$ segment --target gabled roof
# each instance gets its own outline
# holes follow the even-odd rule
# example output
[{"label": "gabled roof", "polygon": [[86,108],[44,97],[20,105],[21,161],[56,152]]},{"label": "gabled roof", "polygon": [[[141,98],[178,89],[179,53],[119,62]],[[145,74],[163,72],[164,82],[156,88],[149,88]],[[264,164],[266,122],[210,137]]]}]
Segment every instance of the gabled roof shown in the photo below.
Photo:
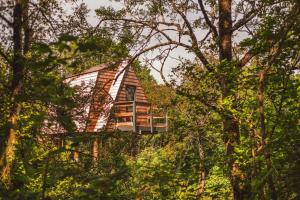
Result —
[{"label": "gabled roof", "polygon": [[[131,67],[127,67],[127,61],[124,61],[115,67],[104,64],[92,67],[80,73],[70,76],[64,81],[72,87],[73,87],[79,96],[76,96],[77,105],[76,108],[71,110],[72,120],[72,127],[75,127],[76,132],[98,132],[102,130],[112,130],[116,129],[125,130],[129,130],[127,126],[136,127],[150,127],[148,114],[150,106],[141,106],[146,104],[149,105],[141,84],[133,68]],[[49,108],[49,122],[46,121],[45,127],[43,132],[51,134],[54,133],[66,133],[65,127],[57,121],[58,113],[55,107],[53,107],[54,109]],[[129,85],[135,87],[135,104],[128,100],[128,89]],[[131,106],[136,108],[134,113],[139,113],[139,117],[135,118],[126,109]],[[113,106],[116,106],[116,112],[111,112]],[[130,121],[130,117],[134,118],[135,121]],[[136,103],[140,105],[135,107]]]},{"label": "gabled roof", "polygon": [[[104,64],[90,68],[86,70],[81,73],[73,75],[66,79],[66,82],[73,87],[77,86],[82,87],[80,86],[85,86],[82,92],[85,93],[94,93],[94,88],[99,88],[101,84],[104,85],[102,90],[106,89],[108,93],[106,97],[107,99],[104,104],[101,105],[102,109],[101,108],[102,112],[95,115],[97,119],[93,124],[94,127],[92,131],[96,132],[102,129],[104,129],[108,121],[110,113],[113,103],[116,99],[121,87],[127,69],[124,68],[127,66],[127,61],[122,61],[119,65],[116,70],[112,70],[107,64]],[[88,102],[83,114],[86,119],[89,119],[91,114],[91,110],[92,103]],[[75,120],[75,122],[77,129],[82,131],[87,128],[87,123],[83,123]],[[105,71],[111,72],[105,75]]]},{"label": "gabled roof", "polygon": [[94,66],[83,71],[79,73],[73,74],[67,76],[67,79],[74,77],[76,77],[84,74],[88,74],[93,72],[97,72],[105,69],[109,69],[110,66],[107,64],[99,64],[101,65]]}]

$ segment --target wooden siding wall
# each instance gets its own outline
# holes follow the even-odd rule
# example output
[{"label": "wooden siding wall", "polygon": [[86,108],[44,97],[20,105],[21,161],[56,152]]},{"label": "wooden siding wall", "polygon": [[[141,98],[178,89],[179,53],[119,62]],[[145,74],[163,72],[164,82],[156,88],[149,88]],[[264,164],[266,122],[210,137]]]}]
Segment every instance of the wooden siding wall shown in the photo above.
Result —
[{"label": "wooden siding wall", "polygon": [[[117,72],[116,70],[102,69],[98,71],[98,75],[97,80],[92,92],[93,96],[89,114],[88,119],[86,125],[86,132],[93,132],[97,127],[97,121],[100,115],[104,113],[103,105],[111,100],[109,97],[109,91],[111,87]],[[130,67],[125,74],[122,84],[117,96],[116,100],[117,102],[121,101],[126,101],[126,85],[131,85],[136,87],[136,101],[141,102],[148,103],[147,98],[134,70]],[[144,105],[138,105],[138,103],[136,107],[137,111],[137,121],[136,125],[139,126],[145,125],[149,125],[147,112],[148,113],[150,106]],[[108,129],[114,129],[115,125],[115,119],[110,118],[106,127]],[[126,108],[122,107],[118,112],[126,112]],[[87,77],[87,74],[83,75]]]},{"label": "wooden siding wall", "polygon": [[148,102],[143,89],[140,83],[140,82],[137,77],[136,74],[132,68],[133,67],[130,67],[127,72],[124,79],[121,89],[119,92],[117,99],[117,101],[126,101],[126,85],[131,85],[136,87],[136,101],[141,102]]},{"label": "wooden siding wall", "polygon": [[110,101],[108,94],[110,88],[114,79],[114,77],[116,73],[116,71],[105,69],[100,71],[99,70],[99,75],[98,75],[96,87],[95,86],[93,101],[89,115],[89,119],[87,123],[87,131],[89,132],[93,132],[96,125],[98,119],[100,115],[103,111],[103,105],[108,101]]},{"label": "wooden siding wall", "polygon": [[[117,101],[126,101],[126,85],[131,85],[136,87],[136,101],[138,102],[142,102],[147,103],[148,101],[140,82],[135,72],[132,67],[130,67],[127,72],[123,81],[121,88],[117,97]],[[137,108],[137,124],[138,126],[148,123],[148,117],[146,114],[148,111],[150,107],[148,106],[137,105],[136,110]],[[125,108],[124,108],[120,110],[126,112]]]}]

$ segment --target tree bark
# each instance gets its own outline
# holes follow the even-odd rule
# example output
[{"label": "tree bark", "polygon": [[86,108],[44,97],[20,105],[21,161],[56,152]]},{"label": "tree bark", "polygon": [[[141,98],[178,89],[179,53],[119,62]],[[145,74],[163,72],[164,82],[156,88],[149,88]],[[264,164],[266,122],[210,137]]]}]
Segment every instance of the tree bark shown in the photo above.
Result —
[{"label": "tree bark", "polygon": [[73,160],[76,162],[79,162],[79,155],[80,157],[79,152],[79,145],[80,143],[79,142],[75,142],[74,147],[74,149],[72,153]]},{"label": "tree bark", "polygon": [[22,85],[24,74],[24,68],[22,50],[22,25],[23,7],[24,1],[20,0],[16,0],[15,3],[13,13],[13,53],[12,66],[11,64],[12,70],[12,80],[10,90],[10,99],[11,103],[10,110],[10,114],[8,118],[8,127],[5,134],[5,139],[1,146],[1,156],[0,160],[1,170],[1,176],[3,181],[9,184],[10,180],[10,176],[13,162],[15,154],[15,147],[17,140],[17,122],[21,107],[17,99],[20,94],[22,90]]},{"label": "tree bark", "polygon": [[[223,127],[224,141],[226,149],[227,158],[227,162],[230,172],[230,179],[234,195],[234,199],[239,200],[248,198],[250,195],[250,184],[245,183],[247,178],[245,173],[241,170],[236,160],[235,155],[234,147],[238,145],[240,141],[239,124],[231,112],[227,111],[224,115],[223,120]],[[232,55],[232,12],[231,10],[232,0],[219,0],[219,59],[220,63],[225,62],[230,65],[232,60],[233,60]],[[224,73],[219,77],[219,81],[222,92],[222,96],[223,100],[230,96],[232,92],[231,84],[232,80],[225,75],[228,69],[224,69]]]},{"label": "tree bark", "polygon": [[45,160],[45,166],[43,174],[42,185],[42,193],[41,198],[42,200],[46,200],[47,199],[46,197],[47,181],[48,172],[49,168],[49,164],[50,158],[48,156],[50,155],[48,155]]},{"label": "tree bark", "polygon": [[277,194],[273,179],[272,173],[269,172],[272,170],[271,152],[266,148],[267,130],[266,132],[265,117],[264,101],[265,75],[265,70],[264,70],[259,73],[259,78],[258,97],[259,112],[260,120],[261,138],[261,143],[264,154],[265,162],[266,160],[267,169],[269,174],[267,178],[268,185],[269,187],[272,200],[277,200]]},{"label": "tree bark", "polygon": [[198,186],[197,195],[200,197],[204,191],[205,189],[205,181],[206,175],[204,163],[205,161],[204,147],[201,142],[201,140],[199,137],[197,144],[198,142],[198,146],[199,162],[198,179]]},{"label": "tree bark", "polygon": [[99,154],[99,143],[98,138],[96,138],[92,140],[92,145],[91,149],[92,153],[92,160],[93,164],[96,164],[98,160]]},{"label": "tree bark", "polygon": [[230,0],[219,0],[219,57],[220,61],[224,60],[231,61],[232,59],[232,14],[231,7],[232,1]]}]

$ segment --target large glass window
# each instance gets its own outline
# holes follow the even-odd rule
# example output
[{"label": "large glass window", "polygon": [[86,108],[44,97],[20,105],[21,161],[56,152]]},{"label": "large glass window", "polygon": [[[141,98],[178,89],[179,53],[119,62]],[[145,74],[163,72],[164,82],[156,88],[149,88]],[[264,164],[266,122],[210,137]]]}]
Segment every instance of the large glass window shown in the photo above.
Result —
[{"label": "large glass window", "polygon": [[130,85],[126,85],[126,101],[133,101],[135,100],[136,86]]}]

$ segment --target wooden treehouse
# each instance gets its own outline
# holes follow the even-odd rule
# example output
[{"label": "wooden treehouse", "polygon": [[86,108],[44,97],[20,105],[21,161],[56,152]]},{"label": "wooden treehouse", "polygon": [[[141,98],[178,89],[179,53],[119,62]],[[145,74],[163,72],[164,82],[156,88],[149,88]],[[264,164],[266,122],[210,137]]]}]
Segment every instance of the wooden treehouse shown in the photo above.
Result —
[{"label": "wooden treehouse", "polygon": [[[139,135],[163,132],[167,131],[168,124],[166,112],[161,111],[154,107],[149,103],[139,80],[134,70],[131,66],[127,67],[127,62],[123,62],[117,67],[112,68],[106,65],[100,65],[89,69],[80,73],[68,77],[65,82],[75,89],[76,92],[82,96],[82,102],[81,106],[72,112],[72,119],[76,132],[69,133],[55,118],[57,118],[57,110],[49,108],[49,116],[53,115],[53,119],[47,120],[43,131],[49,135],[54,136],[57,145],[60,146],[64,145],[64,141],[84,135],[91,135],[108,134],[115,131],[124,131]],[[97,159],[99,155],[99,140],[95,137],[91,137],[90,141],[93,160]],[[78,160],[80,154],[75,150],[73,156],[74,160]],[[75,149],[80,148],[79,142]]]},{"label": "wooden treehouse", "polygon": [[112,69],[106,65],[102,65],[91,68],[79,74],[73,75],[65,81],[73,87],[81,87],[81,92],[91,96],[89,96],[87,103],[84,108],[82,120],[74,120],[78,130],[91,133],[91,132],[112,131],[117,130],[134,132],[142,134],[145,133],[154,133],[166,131],[168,126],[166,114],[151,106],[151,105],[148,101],[140,82],[138,79],[134,70],[131,66],[126,67],[126,62],[122,62],[117,68]]}]

